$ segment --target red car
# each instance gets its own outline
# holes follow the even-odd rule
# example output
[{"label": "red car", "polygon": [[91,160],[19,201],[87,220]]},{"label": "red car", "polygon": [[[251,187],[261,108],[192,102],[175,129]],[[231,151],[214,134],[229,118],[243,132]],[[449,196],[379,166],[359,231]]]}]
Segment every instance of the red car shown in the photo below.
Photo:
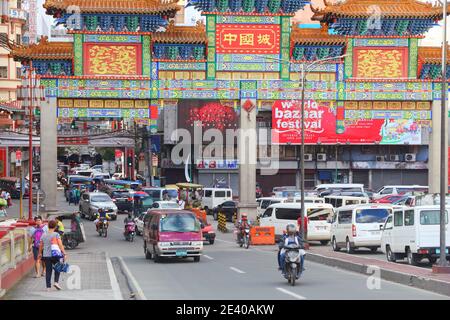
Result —
[{"label": "red car", "polygon": [[374,200],[370,201],[373,203],[392,203],[403,198],[405,196],[403,195],[388,195],[381,198]]}]

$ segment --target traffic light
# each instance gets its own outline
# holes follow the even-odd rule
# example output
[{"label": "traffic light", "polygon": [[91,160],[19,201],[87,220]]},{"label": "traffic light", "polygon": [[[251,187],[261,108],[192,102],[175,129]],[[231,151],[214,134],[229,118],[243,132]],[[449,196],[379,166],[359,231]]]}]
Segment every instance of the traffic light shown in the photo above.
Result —
[{"label": "traffic light", "polygon": [[130,156],[128,156],[127,159],[127,164],[130,168],[132,166],[133,162],[133,158]]}]

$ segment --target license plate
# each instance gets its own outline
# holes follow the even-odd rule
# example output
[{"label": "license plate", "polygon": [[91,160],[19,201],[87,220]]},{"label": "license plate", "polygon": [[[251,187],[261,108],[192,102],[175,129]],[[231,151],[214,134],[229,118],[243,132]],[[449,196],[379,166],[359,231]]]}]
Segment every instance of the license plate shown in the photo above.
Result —
[{"label": "license plate", "polygon": [[380,231],[373,231],[372,230],[371,235],[380,235]]},{"label": "license plate", "polygon": [[[436,249],[436,254],[440,254],[440,249]],[[446,254],[448,254],[448,249],[445,250]]]},{"label": "license plate", "polygon": [[187,256],[187,251],[185,250],[177,250],[176,252],[176,256],[179,257]]},{"label": "license plate", "polygon": [[316,229],[319,230],[326,230],[327,227],[323,226],[317,226]]}]

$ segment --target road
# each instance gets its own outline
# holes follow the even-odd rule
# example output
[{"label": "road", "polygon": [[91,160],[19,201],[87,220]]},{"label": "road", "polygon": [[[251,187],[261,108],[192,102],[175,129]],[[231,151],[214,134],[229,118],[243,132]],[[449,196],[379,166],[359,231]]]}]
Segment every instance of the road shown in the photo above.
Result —
[{"label": "road", "polygon": [[[239,247],[234,243],[232,233],[223,234],[219,233],[215,245],[204,244],[204,255],[199,263],[194,263],[192,259],[168,260],[158,263],[144,258],[142,237],[138,236],[133,243],[125,241],[122,232],[124,216],[120,215],[118,220],[111,223],[108,238],[100,238],[95,231],[93,222],[84,220],[84,225],[87,235],[87,242],[80,245],[74,252],[105,252],[111,257],[121,257],[129,272],[128,276],[138,289],[138,293],[147,299],[175,299],[179,300],[194,299],[219,300],[234,299],[238,300],[299,299],[347,299],[351,300],[366,299],[415,299],[419,300],[434,299],[448,299],[448,297],[386,281],[381,281],[379,288],[369,289],[367,285],[369,275],[367,276],[311,262],[306,261],[306,271],[295,287],[290,286],[277,269],[276,246],[254,246],[247,250]],[[77,208],[73,206],[69,207],[60,193],[60,208],[64,211]]]}]

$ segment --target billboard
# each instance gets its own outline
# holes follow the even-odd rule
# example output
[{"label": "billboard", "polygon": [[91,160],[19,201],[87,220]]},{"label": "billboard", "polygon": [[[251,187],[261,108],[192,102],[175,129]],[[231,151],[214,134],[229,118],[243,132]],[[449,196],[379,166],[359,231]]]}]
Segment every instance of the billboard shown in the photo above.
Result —
[{"label": "billboard", "polygon": [[250,53],[259,54],[278,54],[280,51],[280,25],[273,25],[229,24],[216,24],[216,49],[219,54],[233,53],[242,54]]},{"label": "billboard", "polygon": [[[337,112],[333,102],[318,102],[308,99],[305,103],[305,119],[304,123],[305,133],[305,144],[333,144],[337,143],[358,144],[421,144],[421,128],[414,119],[368,119],[338,120],[336,116]],[[301,144],[301,103],[293,101],[277,101],[273,104],[272,113],[272,144]]]},{"label": "billboard", "polygon": [[178,105],[178,128],[188,129],[193,134],[194,126],[196,122],[200,123],[203,131],[210,129],[217,129],[223,132],[227,129],[238,129],[238,120],[239,118],[232,101],[229,103],[216,100],[179,100]]}]

